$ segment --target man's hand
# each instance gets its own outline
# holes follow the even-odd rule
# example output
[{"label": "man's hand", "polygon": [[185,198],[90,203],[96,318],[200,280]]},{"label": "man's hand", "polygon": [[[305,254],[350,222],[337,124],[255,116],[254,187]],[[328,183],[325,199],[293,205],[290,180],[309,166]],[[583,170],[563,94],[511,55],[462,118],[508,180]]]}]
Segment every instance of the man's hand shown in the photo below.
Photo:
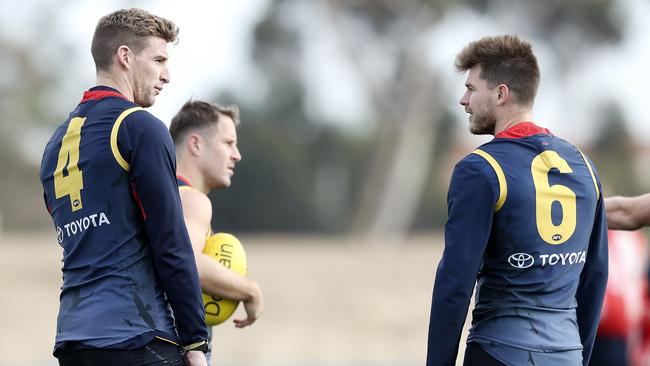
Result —
[{"label": "man's hand", "polygon": [[205,354],[201,351],[187,351],[184,355],[185,362],[186,366],[207,366],[207,362]]},{"label": "man's hand", "polygon": [[247,319],[235,319],[234,321],[236,328],[243,328],[252,324],[262,315],[263,311],[263,298],[261,289],[258,283],[252,280],[248,280],[250,285],[251,293],[251,297],[247,300],[243,300],[244,308],[247,314]]}]

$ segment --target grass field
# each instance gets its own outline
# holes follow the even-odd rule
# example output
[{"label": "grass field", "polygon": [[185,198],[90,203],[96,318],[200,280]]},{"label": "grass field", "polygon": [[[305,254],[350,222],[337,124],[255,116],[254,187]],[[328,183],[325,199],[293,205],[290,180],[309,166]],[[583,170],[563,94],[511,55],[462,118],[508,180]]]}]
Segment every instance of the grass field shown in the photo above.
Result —
[{"label": "grass field", "polygon": [[[246,366],[252,365],[287,366],[406,366],[423,364],[426,353],[426,337],[433,279],[442,249],[442,239],[435,234],[413,237],[403,244],[355,243],[350,239],[338,237],[282,236],[273,235],[241,236],[247,251],[250,275],[261,283],[265,297],[265,314],[251,327],[236,330],[230,321],[215,328],[213,365]],[[1,298],[0,307],[0,366],[48,366],[57,364],[51,353],[54,335],[61,275],[61,252],[53,233],[39,234],[5,234],[0,237]],[[242,310],[238,309],[234,316],[242,316]]]}]

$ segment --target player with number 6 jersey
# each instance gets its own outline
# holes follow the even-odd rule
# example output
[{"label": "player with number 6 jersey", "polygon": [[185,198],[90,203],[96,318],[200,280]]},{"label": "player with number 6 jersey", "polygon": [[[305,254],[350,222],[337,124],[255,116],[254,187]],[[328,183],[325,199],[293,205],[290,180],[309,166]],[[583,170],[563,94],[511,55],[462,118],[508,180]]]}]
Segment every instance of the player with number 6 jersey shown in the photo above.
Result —
[{"label": "player with number 6 jersey", "polygon": [[530,45],[514,36],[484,37],[468,45],[457,58],[457,68],[462,71],[469,70],[466,84],[467,90],[460,101],[470,115],[470,132],[477,134],[493,134],[494,139],[475,150],[457,164],[452,175],[448,196],[448,219],[445,229],[445,249],[436,274],[430,317],[427,365],[454,365],[461,332],[472,292],[476,283],[475,305],[464,361],[466,366],[535,365],[556,366],[588,364],[598,324],[607,276],[607,239],[605,215],[600,185],[594,165],[579,149],[532,122],[530,110],[538,82],[538,69]]}]

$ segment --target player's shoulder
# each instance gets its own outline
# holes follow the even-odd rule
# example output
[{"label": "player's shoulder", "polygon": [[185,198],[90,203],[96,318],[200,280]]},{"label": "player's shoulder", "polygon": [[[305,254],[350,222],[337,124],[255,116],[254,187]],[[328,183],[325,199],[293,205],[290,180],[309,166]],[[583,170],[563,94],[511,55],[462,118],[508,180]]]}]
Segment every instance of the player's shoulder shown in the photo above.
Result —
[{"label": "player's shoulder", "polygon": [[73,114],[78,111],[79,113],[88,115],[93,119],[99,119],[112,124],[117,125],[122,129],[125,127],[131,130],[145,129],[146,130],[158,130],[161,128],[166,130],[164,123],[142,107],[132,101],[120,97],[110,96],[97,101],[89,101],[79,105]]},{"label": "player's shoulder", "polygon": [[125,117],[125,122],[130,125],[133,125],[133,128],[150,129],[161,129],[168,130],[163,122],[148,111],[137,105],[134,105],[126,109],[125,109],[123,113],[129,113]]},{"label": "player's shoulder", "polygon": [[73,115],[77,113],[98,116],[106,116],[103,118],[109,118],[114,119],[125,111],[137,107],[137,104],[122,97],[113,96],[109,96],[96,100],[92,100],[82,101],[73,112]]},{"label": "player's shoulder", "polygon": [[576,145],[562,137],[553,134],[550,140],[554,147],[557,148],[570,150],[578,152],[577,151],[579,150]]},{"label": "player's shoulder", "polygon": [[497,157],[502,149],[501,149],[490,141],[477,147],[466,155],[456,164],[456,168],[482,169],[486,166],[494,165],[494,164],[498,159]]},{"label": "player's shoulder", "polygon": [[167,126],[159,119],[143,108],[137,105],[133,105],[128,108],[123,109],[117,118],[115,123],[117,124],[121,135],[124,131],[128,131],[128,136],[134,137],[139,136],[145,136],[148,142],[164,141],[166,143],[171,143],[171,138]]},{"label": "player's shoulder", "polygon": [[204,223],[209,229],[209,224],[212,218],[212,206],[208,196],[194,188],[188,187],[180,187],[180,196],[184,214],[184,217],[187,222],[193,222]]},{"label": "player's shoulder", "polygon": [[183,206],[186,211],[188,210],[200,212],[207,212],[211,213],[212,209],[211,201],[207,195],[200,191],[192,187],[188,186],[179,187],[179,192]]},{"label": "player's shoulder", "polygon": [[496,187],[505,184],[505,171],[503,165],[503,148],[499,144],[495,144],[491,141],[478,147],[469,153],[457,163],[454,169],[453,175],[456,179],[456,181],[461,180],[475,184],[487,183]]},{"label": "player's shoulder", "polygon": [[539,138],[543,139],[547,135],[537,135],[533,136],[529,136],[524,138],[496,138],[484,143],[476,149],[479,150],[484,151],[492,155],[504,155],[509,156],[519,150],[524,149],[528,146],[535,143]]},{"label": "player's shoulder", "polygon": [[551,149],[559,154],[563,159],[567,160],[569,164],[584,164],[588,165],[591,169],[595,168],[592,162],[587,153],[583,152],[579,147],[568,141],[555,135],[552,142],[553,144]]},{"label": "player's shoulder", "polygon": [[478,182],[487,182],[496,181],[496,171],[503,171],[498,167],[498,163],[487,155],[481,155],[481,150],[476,149],[468,154],[455,165],[452,176],[452,181],[460,181],[477,183]]}]

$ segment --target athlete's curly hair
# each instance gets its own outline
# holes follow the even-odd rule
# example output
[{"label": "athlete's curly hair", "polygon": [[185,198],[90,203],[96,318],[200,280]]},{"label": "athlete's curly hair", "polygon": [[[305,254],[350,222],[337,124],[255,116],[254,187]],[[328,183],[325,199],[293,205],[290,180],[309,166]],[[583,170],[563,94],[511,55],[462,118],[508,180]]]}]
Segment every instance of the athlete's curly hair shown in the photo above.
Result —
[{"label": "athlete's curly hair", "polygon": [[172,21],[152,14],[144,10],[136,8],[118,10],[101,18],[96,27],[91,46],[91,51],[97,71],[109,69],[112,63],[113,56],[121,45],[126,45],[138,55],[145,47],[147,37],[159,37],[168,42],[176,42],[179,29]]},{"label": "athlete's curly hair", "polygon": [[531,44],[518,38],[514,35],[501,35],[503,36],[485,37],[470,43],[456,56],[455,67],[457,71],[464,72],[478,65],[481,69],[480,77],[487,82],[489,87],[493,88],[500,84],[505,84],[512,91],[516,101],[523,105],[533,105],[539,84],[540,73],[536,57],[533,53]]}]

